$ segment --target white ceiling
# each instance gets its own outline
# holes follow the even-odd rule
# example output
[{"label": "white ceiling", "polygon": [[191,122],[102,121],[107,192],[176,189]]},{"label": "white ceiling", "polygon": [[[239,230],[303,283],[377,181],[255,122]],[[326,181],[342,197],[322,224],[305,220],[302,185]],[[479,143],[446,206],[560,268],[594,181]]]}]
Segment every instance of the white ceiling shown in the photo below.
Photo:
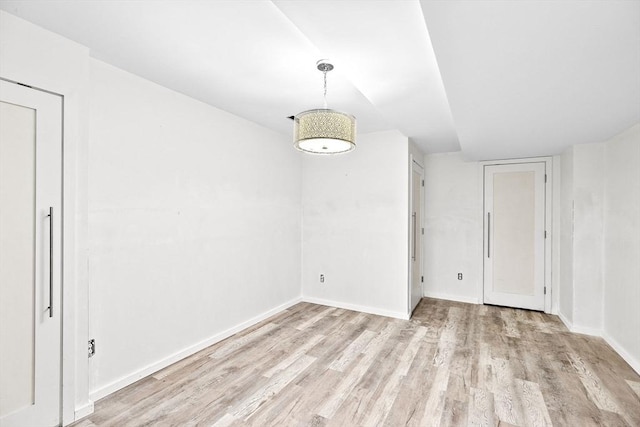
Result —
[{"label": "white ceiling", "polygon": [[458,136],[465,155],[473,159],[515,158],[559,153],[569,145],[604,141],[640,121],[640,0],[622,1],[426,1],[421,2],[452,111]]},{"label": "white ceiling", "polygon": [[285,117],[322,105],[322,75],[314,66],[319,58],[330,58],[337,68],[328,77],[328,106],[356,115],[360,133],[397,128],[427,152],[462,151],[470,159],[508,158],[556,154],[575,143],[603,141],[640,121],[640,1],[478,1],[358,0],[274,1],[260,0],[204,1],[200,0],[162,1],[0,0],[2,9],[89,47],[94,57],[155,82],[290,136],[293,123]]}]

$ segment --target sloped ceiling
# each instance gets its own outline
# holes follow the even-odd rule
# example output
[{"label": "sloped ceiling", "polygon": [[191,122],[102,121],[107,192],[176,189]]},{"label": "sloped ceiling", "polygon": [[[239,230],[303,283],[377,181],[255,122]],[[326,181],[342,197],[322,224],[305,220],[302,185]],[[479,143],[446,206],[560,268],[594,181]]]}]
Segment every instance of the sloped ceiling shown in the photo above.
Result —
[{"label": "sloped ceiling", "polygon": [[427,152],[461,151],[470,159],[491,159],[558,154],[571,144],[603,141],[640,121],[640,1],[400,1],[394,0],[234,1],[96,1],[62,0],[0,1],[2,9],[89,47],[94,57],[172,89],[290,136],[292,125],[287,116],[322,105],[322,75],[315,67],[316,60],[329,57],[336,67],[328,76],[328,106],[357,116],[359,133],[397,128]]}]

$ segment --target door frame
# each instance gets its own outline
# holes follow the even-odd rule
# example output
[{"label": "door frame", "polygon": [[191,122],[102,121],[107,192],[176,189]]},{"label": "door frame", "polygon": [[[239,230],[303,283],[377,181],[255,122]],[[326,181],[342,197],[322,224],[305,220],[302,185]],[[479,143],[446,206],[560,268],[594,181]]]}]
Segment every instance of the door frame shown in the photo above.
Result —
[{"label": "door frame", "polygon": [[546,288],[546,292],[544,300],[544,313],[553,313],[552,301],[553,301],[552,295],[554,291],[552,284],[552,265],[553,256],[552,252],[554,236],[553,223],[553,158],[548,156],[541,157],[510,159],[482,161],[478,162],[480,206],[479,213],[479,223],[482,229],[481,238],[482,248],[480,252],[480,266],[478,286],[478,300],[480,304],[484,304],[484,259],[486,247],[486,225],[484,215],[485,196],[484,191],[484,172],[485,166],[504,165],[519,163],[545,163],[545,175],[546,173],[544,220],[545,228],[547,235],[544,244],[544,285]]},{"label": "door frame", "polygon": [[[413,176],[414,164],[421,169],[421,180],[424,182],[425,170],[424,165],[410,153],[409,164],[409,174],[408,197],[409,201],[408,212],[408,273],[407,300],[407,312],[410,319],[412,313],[411,294],[413,280],[413,276],[411,256],[413,243],[412,232],[412,215],[414,203],[413,196]],[[420,266],[420,273],[424,277],[424,267],[423,244],[424,240],[422,232],[424,225],[424,184],[420,186],[420,196],[421,214],[420,223],[416,226],[422,231],[418,233],[419,239],[419,243],[421,250],[421,255],[419,260]],[[421,297],[424,297],[424,284],[422,281],[421,286]]]}]

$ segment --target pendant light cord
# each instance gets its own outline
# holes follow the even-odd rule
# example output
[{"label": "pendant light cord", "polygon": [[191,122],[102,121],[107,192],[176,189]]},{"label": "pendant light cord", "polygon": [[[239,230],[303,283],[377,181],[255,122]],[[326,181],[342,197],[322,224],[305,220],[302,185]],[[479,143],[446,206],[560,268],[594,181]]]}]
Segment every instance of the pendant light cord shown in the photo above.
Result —
[{"label": "pendant light cord", "polygon": [[333,65],[325,60],[319,60],[317,63],[317,69],[323,72],[324,88],[324,95],[323,97],[324,101],[324,109],[327,109],[327,73],[332,70],[334,69]]},{"label": "pendant light cord", "polygon": [[324,109],[327,109],[327,69],[323,70],[324,78]]}]

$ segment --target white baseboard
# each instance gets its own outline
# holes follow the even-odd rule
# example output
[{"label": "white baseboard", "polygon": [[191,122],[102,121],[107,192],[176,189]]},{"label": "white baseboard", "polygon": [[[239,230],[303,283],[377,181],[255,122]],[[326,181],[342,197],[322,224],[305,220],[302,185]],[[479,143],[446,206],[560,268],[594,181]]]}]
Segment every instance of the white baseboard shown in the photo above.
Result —
[{"label": "white baseboard", "polygon": [[409,320],[409,314],[407,313],[398,312],[380,309],[372,307],[359,305],[312,297],[303,296],[302,301],[310,303],[345,309],[377,315],[405,320]]},{"label": "white baseboard", "polygon": [[621,344],[608,334],[604,330],[601,337],[623,358],[631,367],[634,371],[640,375],[640,361],[628,352]]},{"label": "white baseboard", "polygon": [[74,421],[76,421],[84,417],[93,413],[94,411],[94,401],[90,400],[89,400],[84,404],[76,407],[76,408],[74,412]]},{"label": "white baseboard", "polygon": [[425,297],[453,301],[465,303],[476,304],[482,303],[477,298],[460,296],[456,295],[452,295],[443,293],[426,291],[424,294]]},{"label": "white baseboard", "polygon": [[569,330],[571,332],[602,337],[613,349],[617,353],[627,362],[636,373],[640,374],[640,361],[629,353],[625,348],[612,337],[604,331],[592,328],[587,328],[573,325],[573,323],[566,318],[560,311],[558,315],[561,320]]},{"label": "white baseboard", "polygon": [[602,330],[596,328],[586,327],[574,324],[572,330],[571,328],[571,332],[587,335],[599,337],[602,337]]},{"label": "white baseboard", "polygon": [[96,401],[110,394],[162,369],[207,347],[223,340],[234,334],[254,325],[302,301],[300,296],[289,301],[224,331],[177,352],[169,356],[124,376],[119,379],[90,392],[89,396],[91,400]]},{"label": "white baseboard", "polygon": [[571,321],[565,317],[565,316],[562,312],[558,311],[557,315],[567,328],[570,331],[572,331],[573,327],[573,325]]},{"label": "white baseboard", "polygon": [[558,312],[558,316],[565,325],[569,330],[571,332],[576,333],[593,336],[602,337],[602,330],[597,328],[585,327],[580,325],[576,325],[565,317],[562,312]]}]

